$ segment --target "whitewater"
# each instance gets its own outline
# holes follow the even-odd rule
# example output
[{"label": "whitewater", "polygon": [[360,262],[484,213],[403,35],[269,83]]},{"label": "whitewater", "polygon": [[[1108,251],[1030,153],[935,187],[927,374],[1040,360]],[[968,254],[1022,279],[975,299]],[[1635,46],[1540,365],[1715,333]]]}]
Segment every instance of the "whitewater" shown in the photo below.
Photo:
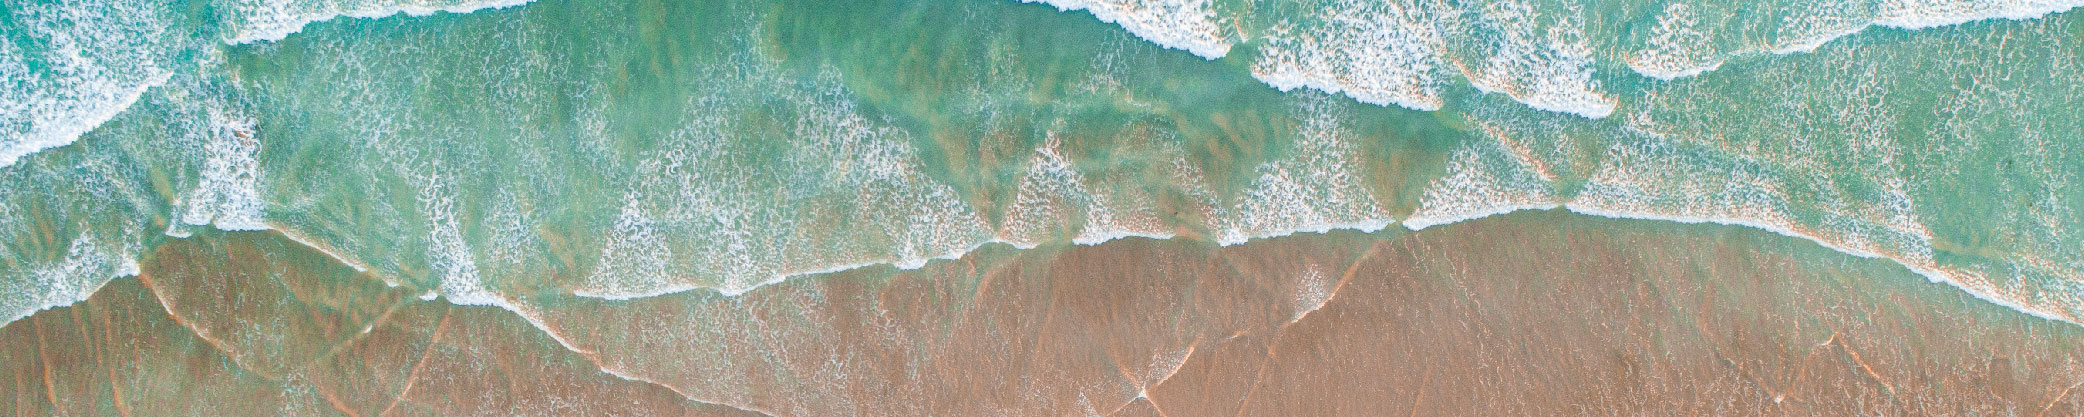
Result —
[{"label": "whitewater", "polygon": [[[1326,13],[1303,18],[1321,21],[1322,27],[1298,30],[1296,22],[1249,30],[1241,24],[1263,19],[1220,14],[1211,0],[1018,0],[1048,4],[1064,11],[1083,11],[1157,45],[1187,51],[1209,60],[1223,58],[1239,42],[1265,42],[1254,65],[1256,77],[1283,91],[1304,87],[1349,96],[1363,102],[1428,111],[1439,110],[1440,65],[1455,66],[1461,78],[1485,92],[1502,93],[1535,108],[1601,119],[1612,113],[1612,101],[1598,96],[1583,41],[1538,45],[1525,30],[1541,26],[1530,21],[1515,21],[1509,48],[1484,60],[1535,66],[1502,76],[1458,63],[1465,58],[1443,54],[1454,26],[1469,24],[1448,16],[1426,16],[1415,7],[1443,5],[1429,2],[1336,0],[1327,3]],[[86,73],[86,78],[58,85],[16,85],[16,93],[0,95],[0,109],[21,120],[0,120],[14,129],[0,139],[0,167],[10,166],[25,155],[70,143],[129,107],[148,90],[165,82],[170,73],[158,67],[174,64],[151,61],[188,45],[156,35],[172,29],[181,19],[162,9],[90,2],[84,5],[27,7],[10,11],[30,22],[31,34],[62,46],[54,55],[70,55],[78,68],[56,67],[47,73]],[[1675,56],[1669,49],[1698,49],[1683,42],[1707,42],[1685,3],[1672,3],[1658,18],[1656,41],[1618,59],[1642,76],[1668,81],[1713,71],[1729,59],[1764,52],[1781,55],[1811,52],[1826,43],[1876,26],[1908,30],[1933,29],[1992,19],[2028,20],[2084,6],[2080,0],[1953,1],[1886,3],[1864,21],[1778,39],[1762,48],[1742,47],[1724,51],[1685,51],[1713,55],[1708,57]],[[377,0],[358,2],[303,2],[288,0],[237,0],[220,28],[223,43],[232,45],[278,41],[314,23],[341,18],[377,19],[397,15],[421,17],[442,13],[460,14],[522,6],[534,0]],[[29,72],[25,55],[10,46],[0,57],[0,73],[18,81],[55,78],[51,74]],[[94,62],[102,49],[164,50]],[[1504,1],[1510,15],[1536,14],[1524,3]],[[112,24],[148,27],[144,35]],[[94,13],[112,11],[118,19],[89,17]]]},{"label": "whitewater", "polygon": [[[2077,323],[2075,296],[1999,283],[1990,274],[2030,274],[2059,283],[2084,281],[2064,240],[2078,217],[2059,193],[2013,217],[2052,225],[2045,236],[2021,238],[2026,266],[1969,268],[1937,260],[1930,201],[1917,201],[1908,173],[1857,171],[1864,180],[1806,179],[1784,184],[1807,168],[1841,168],[1798,152],[1763,152],[1752,142],[1664,132],[1686,117],[1652,109],[1699,105],[1735,66],[1772,66],[1791,53],[1824,54],[1865,28],[1933,29],[1995,19],[2045,19],[2081,4],[2059,1],[1886,4],[1753,45],[1702,27],[1700,6],[1660,7],[1644,40],[1624,40],[1570,7],[1509,0],[1473,13],[1446,12],[1433,2],[1323,2],[1257,15],[1219,1],[1042,1],[1063,14],[1084,13],[1151,44],[1186,52],[1202,63],[1237,62],[1257,83],[1285,93],[1283,119],[1296,121],[1279,151],[1212,174],[1180,133],[1144,126],[1135,140],[1119,140],[1130,160],[1092,170],[1092,151],[1078,149],[1077,124],[1037,126],[1034,141],[1005,146],[1010,183],[951,187],[920,134],[884,115],[832,68],[814,70],[808,80],[789,79],[775,56],[732,57],[685,103],[687,124],[670,132],[674,144],[626,162],[587,153],[597,168],[649,179],[607,185],[599,202],[578,203],[513,191],[487,196],[467,194],[492,167],[470,167],[418,147],[444,144],[395,139],[422,127],[397,116],[370,117],[361,167],[403,173],[397,220],[422,225],[364,230],[342,226],[308,196],[280,196],[311,175],[266,162],[275,148],[312,149],[336,145],[271,143],[268,106],[302,98],[227,99],[298,82],[237,86],[268,74],[243,73],[237,82],[183,73],[238,65],[206,58],[200,66],[175,61],[194,54],[164,53],[74,61],[73,78],[30,76],[40,55],[9,49],[0,71],[11,79],[84,80],[0,99],[0,109],[30,109],[31,121],[8,120],[0,169],[27,170],[40,153],[70,144],[133,108],[164,108],[194,120],[191,169],[173,200],[149,211],[175,219],[159,234],[179,239],[193,227],[279,231],[393,285],[426,288],[451,302],[527,310],[507,280],[562,248],[528,237],[566,215],[600,227],[598,258],[560,288],[566,295],[621,300],[700,290],[736,295],[786,279],[884,265],[910,270],[999,243],[1022,249],[1061,244],[1094,245],[1120,238],[1195,239],[1226,246],[1306,232],[1349,230],[1376,233],[1398,223],[1412,231],[1520,210],[1566,209],[1582,215],[1744,226],[1800,238],[1852,256],[1882,258],[2000,305],[2044,318]],[[339,16],[394,20],[535,7],[507,0],[309,6],[290,2],[240,2],[255,12],[223,24],[207,42],[143,36],[129,44],[165,44],[163,51],[266,48]],[[1465,115],[1475,134],[1444,151],[1439,171],[1392,186],[1423,189],[1414,203],[1380,193],[1366,126],[1376,110],[1355,110],[1333,94],[1371,105]],[[34,285],[8,291],[34,300],[7,300],[7,321],[82,300],[109,279],[136,274],[136,257],[149,247],[145,219],[108,233],[82,232],[59,263],[5,278]],[[2053,125],[2054,162],[2003,161],[2042,171],[2043,186],[2060,191],[2074,168],[2061,165],[2063,125]],[[730,134],[765,129],[784,133],[810,148],[772,156]],[[1641,169],[1659,163],[1666,175],[1718,170],[1746,188],[1710,189]],[[28,229],[33,209],[10,206],[0,213],[0,227]],[[1128,68],[1079,86],[1101,92],[1125,89]],[[975,117],[1001,117],[992,91],[979,89]],[[776,113],[770,120],[700,118],[700,114]],[[611,156],[619,143],[579,143],[582,151]],[[1705,191],[1721,200],[1673,203],[1668,200]],[[400,247],[383,247],[372,236],[411,237]],[[1850,136],[1846,146],[1874,146],[1882,137]],[[1593,71],[1616,66],[1634,69],[1628,79]],[[54,27],[40,36],[89,39]],[[517,158],[548,158],[541,151],[519,147]],[[698,271],[664,269],[695,258]],[[754,168],[737,161],[770,161],[783,168]],[[0,195],[13,199],[48,190],[14,190]],[[606,132],[616,127],[581,125],[578,130]],[[528,209],[570,203],[581,209]],[[1847,65],[1810,56],[1817,66]],[[805,183],[836,184],[805,191]],[[580,109],[608,115],[616,108]]]}]

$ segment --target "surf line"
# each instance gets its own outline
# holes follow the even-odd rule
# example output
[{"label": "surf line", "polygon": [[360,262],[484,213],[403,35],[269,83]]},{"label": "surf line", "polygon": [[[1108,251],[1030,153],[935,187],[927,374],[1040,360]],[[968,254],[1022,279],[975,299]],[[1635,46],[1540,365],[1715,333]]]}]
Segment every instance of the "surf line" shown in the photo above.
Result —
[{"label": "surf line", "polygon": [[[1687,217],[1605,210],[1573,203],[1506,206],[1458,218],[1430,219],[1421,223],[1394,222],[1390,220],[1301,225],[1284,231],[1251,235],[1243,239],[1227,239],[1211,242],[1222,248],[1307,233],[1321,234],[1339,230],[1373,234],[1392,224],[1401,224],[1413,232],[1432,227],[1453,224],[1516,212],[1563,209],[1574,215],[1610,219],[1663,221],[1685,225],[1710,224],[1745,227],[1809,241],[1832,251],[1859,258],[1887,260],[1933,282],[1946,284],[1978,299],[2038,318],[2083,326],[2084,321],[2054,308],[2028,305],[1977,287],[1941,267],[1849,247],[1806,233],[1756,221],[1732,218]],[[903,270],[917,270],[934,261],[958,259],[989,244],[1004,244],[1016,250],[1033,249],[1041,245],[1019,245],[1002,238],[994,238],[968,247],[923,260],[870,262],[862,262],[781,274],[741,288],[722,289],[692,285],[675,286],[665,290],[633,294],[581,293],[570,294],[578,297],[618,301],[667,295],[696,290],[714,291],[723,296],[732,297],[760,288],[800,277],[807,277],[887,265]],[[1142,238],[1157,240],[1187,239],[1206,240],[1169,234],[1122,233],[1117,236],[1076,240],[1068,244],[1083,246],[1097,245],[1117,239]]]},{"label": "surf line", "polygon": [[498,10],[528,4],[535,0],[489,0],[444,6],[382,5],[373,8],[274,17],[279,19],[276,24],[262,25],[258,29],[241,31],[225,39],[224,43],[230,45],[240,45],[261,42],[276,42],[301,31],[309,24],[333,20],[342,17],[378,19],[402,14],[413,17],[424,17],[441,13],[466,14],[484,10]]}]

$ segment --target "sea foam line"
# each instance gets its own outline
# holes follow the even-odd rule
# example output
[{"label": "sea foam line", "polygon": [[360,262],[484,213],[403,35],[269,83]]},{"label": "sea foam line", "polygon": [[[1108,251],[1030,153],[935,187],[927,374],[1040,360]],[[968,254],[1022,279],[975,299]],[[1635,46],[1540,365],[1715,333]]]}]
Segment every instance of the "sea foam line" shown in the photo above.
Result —
[{"label": "sea foam line", "polygon": [[[402,14],[417,17],[443,13],[465,14],[488,9],[502,9],[530,3],[534,0],[493,0],[485,2],[435,7],[414,5],[383,7],[332,14],[311,14],[294,17],[289,24],[265,25],[259,32],[244,32],[223,42],[232,45],[279,41],[313,23],[344,17],[376,19]],[[172,72],[161,72],[133,90],[116,103],[83,116],[75,122],[58,127],[56,133],[38,135],[0,149],[0,168],[12,166],[21,158],[41,151],[73,144],[82,136],[128,110],[150,90],[164,85],[172,77]]]},{"label": "sea foam line", "polygon": [[[1404,224],[1407,229],[1415,231],[1431,227],[1458,223],[1521,211],[1563,208],[1573,214],[1600,218],[1663,221],[1681,224],[1712,224],[1746,227],[1809,241],[1836,252],[1864,259],[1885,259],[1933,282],[1949,285],[1975,298],[2038,318],[2083,326],[2084,322],[2065,313],[2031,306],[1972,287],[1954,274],[1934,266],[1850,247],[1813,235],[1771,224],[1745,219],[1665,215],[1608,210],[1572,202],[1561,204],[1540,204],[1509,206],[1451,219],[1430,219],[1420,224],[1405,223],[1387,219],[1304,225],[1286,231],[1252,235],[1242,240],[1218,242],[1218,246],[1227,247],[1307,233],[1326,233],[1336,230],[1349,230],[1373,234],[1392,224]],[[864,262],[821,269],[779,275],[768,280],[739,289],[721,289],[688,285],[675,290],[643,295],[613,294],[572,294],[581,297],[619,301],[696,290],[711,290],[727,297],[734,297],[758,288],[783,282],[790,279],[885,265],[911,270],[923,267],[924,262]],[[1038,246],[1021,246],[1004,239],[995,238],[966,248],[954,250],[927,260],[956,260],[988,244],[1005,244],[1017,250],[1031,249]],[[1094,245],[1122,238],[1139,237],[1161,240],[1181,238],[1176,235],[1144,234],[1129,233],[1105,239],[1093,239],[1077,245]]]},{"label": "sea foam line", "polygon": [[297,33],[310,24],[343,17],[373,19],[383,18],[401,14],[416,17],[430,16],[439,13],[465,14],[488,9],[502,9],[531,3],[535,0],[493,0],[477,3],[468,3],[444,6],[400,5],[382,6],[366,9],[352,10],[343,12],[303,14],[289,18],[272,25],[265,25],[258,31],[241,31],[238,35],[225,39],[225,44],[238,45],[260,42],[272,42],[279,41],[292,34]]},{"label": "sea foam line", "polygon": [[1115,24],[1137,37],[1164,47],[1183,50],[1208,60],[1222,58],[1231,50],[1232,44],[1221,32],[1220,26],[1207,6],[1208,0],[1173,0],[1174,4],[1164,4],[1154,8],[1151,3],[1165,3],[1169,0],[1018,0],[1024,3],[1046,3],[1062,11],[1084,10],[1102,22]]},{"label": "sea foam line", "polygon": [[0,320],[0,326],[6,326],[16,321],[30,317],[43,311],[72,306],[85,301],[115,280],[141,275],[141,265],[133,258],[124,258],[117,266],[117,271],[114,277],[100,282],[90,289],[66,295],[63,300],[45,300],[35,308],[17,313]]},{"label": "sea foam line", "polygon": [[2036,317],[2049,320],[2084,326],[2084,321],[2063,313],[2047,311],[2041,308],[2029,307],[2012,300],[1985,294],[1980,290],[1970,287],[1959,277],[1930,265],[1849,247],[1812,235],[1767,223],[1744,219],[1659,215],[1613,211],[1573,204],[1564,205],[1572,213],[1609,218],[1668,221],[1684,224],[1713,224],[1748,227],[1806,240],[1837,252],[1861,258],[1889,260],[1935,283],[1943,283],[1961,290],[1972,297]]},{"label": "sea foam line", "polygon": [[2062,13],[2084,6],[2084,0],[2041,0],[1973,13],[1925,15],[1908,14],[1897,16],[1880,16],[1871,21],[1812,37],[1794,40],[1786,44],[1770,46],[1766,50],[1742,49],[1727,54],[1706,66],[1675,71],[1648,69],[1630,62],[1629,68],[1641,75],[1666,81],[1696,76],[1719,69],[1728,59],[1761,53],[1783,56],[1808,53],[1812,53],[1824,45],[1878,26],[1909,31],[1940,28],[1983,21],[2002,19],[2017,21],[2040,19],[2052,14]]},{"label": "sea foam line", "polygon": [[1983,294],[1981,290],[1970,287],[1955,275],[1927,264],[1888,256],[1875,252],[1845,246],[1817,236],[1764,222],[1746,219],[1664,215],[1609,210],[1571,202],[1558,205],[1539,205],[1507,206],[1449,220],[1425,223],[1404,223],[1407,228],[1416,231],[1433,226],[1451,224],[1526,210],[1548,210],[1561,207],[1574,214],[1603,218],[1662,221],[1684,224],[1712,224],[1752,228],[1809,241],[1836,252],[1864,259],[1886,259],[1936,283],[1943,283],[1960,290],[1972,297],[2039,318],[2084,326],[2084,322],[2065,314],[2027,306],[2005,298]]},{"label": "sea foam line", "polygon": [[1977,21],[1997,19],[2024,20],[2041,18],[2049,14],[2064,12],[2080,6],[2084,6],[2084,1],[2074,0],[2037,0],[2022,4],[2016,4],[2001,9],[1968,14],[1928,16],[1911,15],[1887,17],[1876,21],[1879,25],[1896,28],[1912,30],[1954,25]]},{"label": "sea foam line", "polygon": [[0,150],[0,168],[12,166],[25,156],[49,149],[68,145],[76,142],[79,138],[126,111],[142,98],[144,94],[150,90],[164,85],[172,77],[173,73],[162,71],[128,93],[114,104],[103,106],[71,123],[65,123],[55,128],[56,132],[49,132],[42,134],[35,134],[5,148]]},{"label": "sea foam line", "polygon": [[[1714,224],[1752,228],[1809,241],[1836,252],[1866,259],[1886,259],[1934,282],[1947,284],[1975,298],[2038,318],[2084,326],[2084,322],[2062,313],[2025,305],[2014,300],[1983,294],[1981,290],[1971,287],[1952,274],[1932,266],[1841,245],[1823,238],[1767,223],[1744,219],[1665,215],[1608,210],[1572,202],[1560,205],[1572,214],[1603,218],[1664,221],[1682,224]],[[675,285],[659,291],[631,294],[615,294],[575,292],[571,296],[612,301],[622,301],[702,290],[713,291],[725,297],[735,297],[759,288],[781,283],[793,278],[808,277],[887,265],[904,270],[916,270],[933,261],[958,259],[990,244],[1004,244],[1016,250],[1032,249],[1040,246],[1023,246],[997,237],[963,248],[954,249],[933,257],[915,260],[871,261],[779,274],[766,280],[739,288],[717,288],[694,285]],[[1483,211],[1474,215],[1425,222],[1421,224],[1403,223],[1388,219],[1305,225],[1287,231],[1252,235],[1243,240],[1218,242],[1218,246],[1227,247],[1307,233],[1326,233],[1336,230],[1350,230],[1366,233],[1378,232],[1391,224],[1403,224],[1412,231],[1523,211],[1555,209],[1557,205],[1523,205]],[[480,293],[461,298],[440,296],[452,304],[492,306],[520,315],[567,347],[577,347],[552,332],[533,312],[502,294]],[[318,251],[362,273],[369,273],[366,264],[271,223],[271,229],[299,244]],[[1158,240],[1179,239],[1179,235],[1148,233],[1121,233],[1117,236],[1090,239],[1073,244],[1084,246],[1096,245],[1115,240],[1136,237]],[[4,325],[44,310],[71,304],[47,306],[0,322]],[[117,278],[138,275],[133,265]],[[391,287],[399,286],[394,280],[379,278]]]},{"label": "sea foam line", "polygon": [[[714,287],[691,284],[678,284],[666,286],[654,291],[622,293],[587,291],[575,291],[570,295],[585,298],[620,301],[668,295],[691,291],[713,291],[725,297],[735,297],[758,288],[781,283],[794,278],[815,276],[883,266],[888,266],[903,270],[917,270],[934,261],[956,260],[989,245],[1002,244],[1017,250],[1036,249],[1040,245],[1024,245],[1007,239],[994,237],[965,247],[955,248],[934,256],[922,258],[868,261],[840,264],[832,266],[779,273],[757,282],[739,287]],[[1115,237],[1077,245],[1094,245],[1121,237]],[[1125,233],[1122,238],[1138,234]]]},{"label": "sea foam line", "polygon": [[2005,19],[2016,21],[2034,20],[2052,14],[2065,12],[2084,5],[2084,0],[2068,0],[2066,1],[2038,2],[1977,13],[1950,15],[1911,15],[1884,17],[1840,31],[1782,46],[1768,51],[1777,55],[1787,55],[1813,52],[1822,45],[1866,30],[1877,26],[1910,31],[1938,28],[1989,20]]},{"label": "sea foam line", "polygon": [[[1006,246],[1015,250],[1029,250],[1042,246],[1034,244],[1024,244],[1002,237],[994,237],[968,246],[955,248],[933,256],[924,258],[868,261],[842,264],[826,267],[785,272],[751,284],[735,288],[721,288],[690,284],[679,284],[662,287],[658,290],[633,293],[618,293],[587,291],[575,291],[569,295],[585,298],[615,301],[622,301],[668,295],[691,291],[712,291],[726,297],[735,297],[759,288],[785,282],[791,279],[844,272],[853,270],[887,266],[903,270],[919,270],[934,261],[957,260],[987,246],[997,244]],[[1082,234],[1072,240],[1071,244],[1081,246],[1096,246],[1110,241],[1131,238],[1143,238],[1155,240],[1166,240],[1178,238],[1177,234],[1134,231],[1124,231],[1097,235]],[[1321,233],[1337,228],[1347,228],[1370,231],[1383,229],[1379,224],[1368,230],[1373,223],[1357,223],[1340,227],[1327,227],[1296,231],[1287,234],[1312,231]],[[1230,246],[1239,243],[1219,243],[1219,246]]]}]

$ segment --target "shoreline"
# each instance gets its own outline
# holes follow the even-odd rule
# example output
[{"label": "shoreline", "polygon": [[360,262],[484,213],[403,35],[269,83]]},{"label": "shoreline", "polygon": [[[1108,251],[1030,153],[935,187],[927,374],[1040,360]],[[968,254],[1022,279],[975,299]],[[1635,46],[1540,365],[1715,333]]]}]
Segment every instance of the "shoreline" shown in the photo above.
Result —
[{"label": "shoreline", "polygon": [[[375,411],[389,407],[391,390],[341,385],[349,375],[439,368],[470,380],[498,370],[455,366],[524,360],[521,372],[558,372],[572,379],[544,391],[421,381],[414,398],[443,398],[451,393],[490,392],[512,407],[542,395],[607,408],[600,395],[643,387],[646,407],[718,406],[783,415],[844,413],[957,414],[973,411],[1163,410],[1193,414],[1366,414],[1365,410],[1555,412],[1566,403],[1613,411],[1751,410],[1754,414],[1836,410],[2084,410],[2084,399],[2057,394],[2083,371],[2073,365],[2083,327],[2040,320],[1922,279],[1889,261],[1854,257],[1750,227],[1672,227],[1668,222],[1599,218],[1556,210],[1518,213],[1427,229],[1425,233],[1332,231],[1218,246],[1190,240],[1129,239],[1028,250],[993,246],[917,269],[863,268],[784,282],[735,296],[698,292],[616,301],[571,297],[525,300],[525,314],[501,307],[419,301],[413,289],[392,287],[277,233],[230,232],[171,242],[144,266],[151,280],[115,280],[91,300],[1,327],[0,356],[18,357],[46,343],[70,343],[75,317],[120,319],[83,321],[84,352],[132,343],[150,350],[180,338],[130,339],[126,319],[152,328],[209,330],[193,350],[91,361],[56,361],[58,375],[99,375],[88,367],[131,363],[169,375],[197,365],[264,378],[211,378],[188,388],[201,397],[260,386],[286,389],[305,382],[335,393],[338,409]],[[64,396],[105,383],[86,378],[75,384],[10,388]],[[1995,397],[1948,388],[1962,384],[1993,386]],[[182,359],[214,352],[236,360],[221,362]],[[341,375],[332,366],[371,369]],[[1004,385],[1007,374],[1030,383]],[[124,401],[151,401],[147,391]],[[1503,389],[1520,397],[1485,395]]]}]

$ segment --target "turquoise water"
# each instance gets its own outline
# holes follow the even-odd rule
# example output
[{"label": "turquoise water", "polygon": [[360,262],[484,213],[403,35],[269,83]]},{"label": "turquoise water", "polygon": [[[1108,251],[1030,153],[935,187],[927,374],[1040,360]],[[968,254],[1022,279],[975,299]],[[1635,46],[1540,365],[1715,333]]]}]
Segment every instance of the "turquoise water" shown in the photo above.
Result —
[{"label": "turquoise water", "polygon": [[1561,208],[1590,215],[1758,226],[1860,256],[1889,258],[1921,274],[2028,313],[2074,322],[2084,317],[2084,144],[2084,24],[2071,1],[1785,1],[1733,7],[1710,2],[1067,0],[489,2],[3,1],[0,26],[0,252],[0,315],[10,319],[83,299],[106,281],[134,273],[145,248],[204,229],[278,230],[396,284],[455,302],[527,309],[532,299],[565,295],[621,299],[701,289],[734,294],[795,275],[881,264],[915,267],[993,243],[1022,247],[1095,243],[1131,235],[1224,243],[1328,229],[1421,228],[1516,210]]}]

